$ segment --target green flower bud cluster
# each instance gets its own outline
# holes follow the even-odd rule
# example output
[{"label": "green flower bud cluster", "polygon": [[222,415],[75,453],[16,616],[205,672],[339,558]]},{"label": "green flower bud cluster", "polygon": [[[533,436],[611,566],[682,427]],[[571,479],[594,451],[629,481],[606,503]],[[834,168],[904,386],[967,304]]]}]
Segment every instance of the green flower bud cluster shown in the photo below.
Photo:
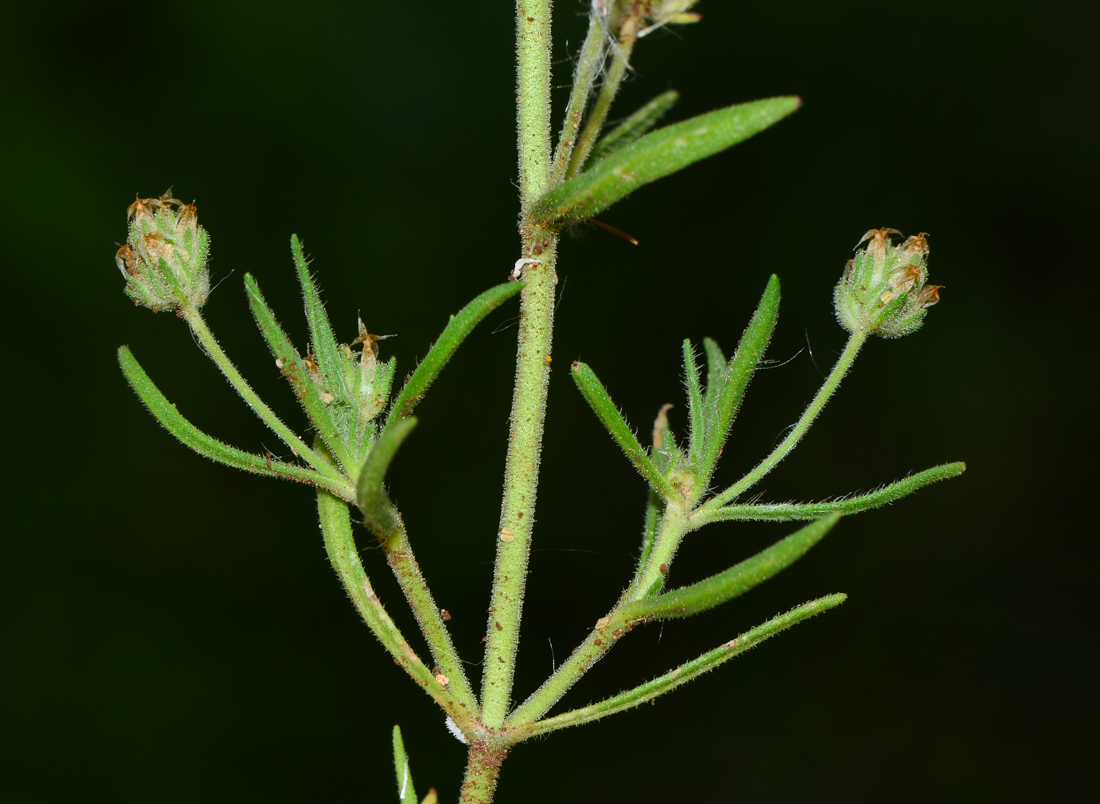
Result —
[{"label": "green flower bud cluster", "polygon": [[[327,406],[338,432],[350,443],[364,443],[360,450],[363,454],[373,442],[374,430],[369,428],[370,423],[383,411],[388,401],[396,367],[395,358],[382,362],[378,356],[377,342],[393,336],[381,336],[370,333],[360,319],[358,323],[359,334],[350,345],[338,344],[326,356],[328,361],[314,354],[306,355],[303,362],[322,402]],[[278,368],[285,373],[286,368],[281,361],[277,361]],[[361,353],[356,360],[355,346],[361,346]]]},{"label": "green flower bud cluster", "polygon": [[129,226],[127,243],[117,251],[116,262],[126,282],[125,292],[135,303],[157,311],[201,308],[210,292],[208,267],[209,235],[197,222],[197,207],[193,204],[186,204],[172,197],[170,190],[158,199],[137,199],[128,209]]},{"label": "green flower bud cluster", "polygon": [[842,278],[834,290],[834,302],[839,323],[850,332],[874,333],[887,338],[901,337],[919,329],[928,308],[938,302],[940,286],[926,284],[929,247],[925,233],[910,237],[900,245],[893,245],[892,235],[902,235],[898,230],[885,228],[869,230],[856,247],[866,242],[867,246],[848,262]]}]

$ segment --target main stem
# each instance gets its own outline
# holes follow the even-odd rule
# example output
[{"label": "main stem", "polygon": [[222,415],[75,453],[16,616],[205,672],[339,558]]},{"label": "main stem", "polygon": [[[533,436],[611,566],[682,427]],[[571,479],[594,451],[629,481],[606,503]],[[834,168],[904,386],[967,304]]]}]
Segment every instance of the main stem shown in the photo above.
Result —
[{"label": "main stem", "polygon": [[[497,552],[483,673],[482,722],[487,731],[498,730],[503,725],[510,702],[535,504],[550,366],[554,299],[557,232],[537,226],[526,214],[531,205],[550,188],[551,145],[550,140],[551,22],[550,0],[517,0],[518,111],[522,257],[539,261],[526,267],[518,336],[517,364],[505,474],[505,486],[497,543]],[[486,746],[484,752],[471,752],[461,802],[490,802],[505,749],[495,751]]]},{"label": "main stem", "polygon": [[537,262],[526,265],[519,323],[516,376],[511,416],[501,517],[497,534],[497,553],[483,667],[482,716],[486,738],[472,743],[460,803],[491,803],[508,742],[493,735],[503,726],[510,704],[535,504],[550,369],[556,273],[557,231],[539,226],[527,213],[533,203],[550,189],[551,150],[550,131],[551,50],[551,0],[517,0],[517,104],[522,256]]}]

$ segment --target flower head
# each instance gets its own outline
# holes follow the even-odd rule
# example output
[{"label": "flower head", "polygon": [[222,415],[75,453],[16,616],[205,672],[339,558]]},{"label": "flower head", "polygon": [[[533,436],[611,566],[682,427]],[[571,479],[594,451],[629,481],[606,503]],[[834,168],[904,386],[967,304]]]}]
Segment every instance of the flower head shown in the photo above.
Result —
[{"label": "flower head", "polygon": [[850,332],[862,331],[890,338],[901,337],[917,330],[921,325],[927,309],[939,301],[940,286],[926,284],[929,247],[926,233],[910,237],[898,246],[893,244],[893,235],[902,236],[897,229],[882,228],[868,231],[856,246],[867,244],[847,265],[843,275],[834,292],[834,301],[839,323]]},{"label": "flower head", "polygon": [[136,303],[157,311],[203,306],[210,291],[208,267],[209,235],[197,222],[197,208],[172,197],[170,190],[159,198],[138,199],[128,207],[129,230],[127,242],[116,254],[116,263],[126,281],[126,292]]}]

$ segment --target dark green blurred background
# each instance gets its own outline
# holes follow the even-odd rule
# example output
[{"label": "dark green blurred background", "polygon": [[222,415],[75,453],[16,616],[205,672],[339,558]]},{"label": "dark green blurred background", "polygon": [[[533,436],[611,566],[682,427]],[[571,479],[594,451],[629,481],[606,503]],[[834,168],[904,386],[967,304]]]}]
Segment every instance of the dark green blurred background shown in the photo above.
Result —
[{"label": "dark green blurred background", "polygon": [[[792,360],[755,380],[723,460],[726,483],[764,454],[811,396],[845,339],[831,312],[831,290],[860,235],[873,226],[932,232],[932,281],[947,287],[919,335],[871,344],[808,440],[760,489],[769,500],[812,499],[867,489],[945,460],[968,460],[968,474],[883,510],[847,520],[799,565],[747,596],[699,619],[638,630],[568,697],[576,706],[645,680],[808,598],[843,590],[851,600],[652,706],[518,748],[505,765],[499,801],[1079,801],[1096,795],[1096,532],[1089,509],[1096,495],[1095,318],[1098,52],[1096,4],[1061,2],[706,3],[703,24],[644,40],[614,116],[671,87],[684,94],[673,120],[746,99],[797,92],[805,108],[759,138],[634,195],[602,217],[642,240],[636,248],[592,228],[564,241],[545,461],[517,687],[524,697],[612,603],[628,578],[639,535],[643,485],[586,409],[567,375],[571,359],[587,360],[642,431],[664,401],[681,402],[679,339],[714,336],[731,352],[771,271],[782,276],[785,303],[770,358]],[[305,340],[287,241],[302,235],[340,335],[351,339],[358,312],[407,372],[455,310],[506,276],[517,255],[512,7],[507,3],[35,3],[4,12],[0,203],[5,262],[9,482],[0,568],[3,802],[394,801],[388,731],[401,722],[419,787],[455,801],[465,758],[434,707],[385,656],[348,604],[325,558],[308,488],[236,474],[187,452],[145,413],[117,370],[115,348],[128,343],[163,390],[197,424],[245,449],[279,448],[206,362],[180,321],[130,305],[113,261],[134,193],[194,198],[213,239],[211,324],[246,376],[298,427],[303,422],[250,320],[240,280],[251,270],[299,344]],[[474,333],[421,408],[422,422],[391,476],[422,564],[467,659],[481,654],[514,354],[513,304]],[[738,561],[792,526],[714,526],[689,538],[673,580],[687,583]],[[584,24],[582,2],[562,0],[555,23],[559,113]],[[381,556],[363,539],[366,566],[391,611],[402,611]]]}]

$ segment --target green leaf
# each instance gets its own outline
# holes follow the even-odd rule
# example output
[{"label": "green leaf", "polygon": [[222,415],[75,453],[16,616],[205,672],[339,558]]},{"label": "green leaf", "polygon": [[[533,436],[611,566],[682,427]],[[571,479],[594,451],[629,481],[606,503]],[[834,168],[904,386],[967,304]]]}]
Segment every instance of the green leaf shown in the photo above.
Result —
[{"label": "green leaf", "polygon": [[841,514],[832,512],[723,572],[691,585],[629,604],[623,608],[623,615],[632,621],[655,619],[670,619],[686,617],[711,609],[748,591],[772,577],[799,559],[837,524]]},{"label": "green leaf", "polygon": [[386,423],[387,428],[399,420],[408,416],[419,402],[463,341],[480,321],[503,302],[520,292],[526,283],[520,282],[509,282],[492,288],[478,296],[451,318],[444,330],[407,382],[394,402]]},{"label": "green leaf", "polygon": [[647,488],[647,501],[642,545],[637,566],[636,576],[640,577],[647,564],[659,531],[665,507],[665,501],[651,488]]},{"label": "green leaf", "polygon": [[359,507],[364,516],[365,523],[380,540],[388,540],[401,526],[400,519],[383,486],[384,479],[389,466],[401,445],[417,424],[415,416],[396,422],[383,433],[376,442],[360,471],[356,489],[356,496]]},{"label": "green leaf", "polygon": [[547,223],[574,222],[594,216],[640,187],[741,142],[777,122],[797,109],[802,101],[796,97],[778,97],[728,107],[659,129],[644,136],[581,174],[550,191],[534,204],[531,216]]},{"label": "green leaf", "polygon": [[694,458],[704,452],[707,439],[707,428],[706,413],[700,381],[699,370],[696,362],[694,349],[689,339],[685,339],[682,346],[687,393],[690,429],[689,438],[689,454]]},{"label": "green leaf", "polygon": [[833,510],[846,515],[862,512],[891,503],[908,495],[929,484],[957,476],[965,472],[966,466],[962,461],[931,468],[867,494],[829,501],[805,504],[786,503],[782,504],[758,504],[725,506],[706,513],[702,516],[704,522],[739,520],[778,520],[782,521],[815,519]]},{"label": "green leaf", "polygon": [[279,362],[281,371],[287,379],[313,424],[332,453],[337,456],[346,472],[355,469],[346,442],[339,434],[335,423],[313,380],[305,363],[301,358],[265,300],[257,282],[251,274],[246,274],[244,280],[252,313],[271,352]]},{"label": "green leaf", "polygon": [[311,338],[311,346],[328,392],[345,404],[355,405],[348,383],[354,360],[344,352],[336,340],[328,316],[311,275],[298,235],[292,235],[291,243],[293,256],[302,292]]},{"label": "green leaf", "polygon": [[634,142],[653,128],[668,111],[676,104],[680,96],[676,90],[670,90],[655,97],[624,120],[617,126],[606,134],[596,143],[587,160],[589,165],[593,165],[619,151]]},{"label": "green leaf", "polygon": [[399,726],[395,725],[392,734],[395,771],[400,804],[419,804],[415,792],[410,767]]},{"label": "green leaf", "polygon": [[597,720],[637,706],[673,690],[798,623],[836,607],[845,601],[847,596],[843,594],[834,594],[807,603],[772,619],[686,664],[649,682],[594,704],[553,717],[518,727],[512,733],[521,740]]},{"label": "green leaf", "polygon": [[571,371],[578,388],[594,412],[634,466],[658,493],[666,499],[675,499],[679,497],[669,481],[654,464],[650,457],[616,407],[607,392],[590,367],[578,360],[572,364]]},{"label": "green leaf", "polygon": [[128,382],[157,421],[186,446],[205,457],[228,466],[257,474],[293,480],[321,487],[344,499],[350,499],[351,489],[310,469],[249,453],[227,445],[201,431],[179,413],[175,405],[170,403],[145,372],[128,347],[123,346],[117,351],[120,366]]},{"label": "green leaf", "polygon": [[712,339],[708,337],[703,340],[704,347],[708,360],[708,366],[706,384],[706,399],[710,405],[719,397],[724,383],[727,366],[727,360],[720,346]]},{"label": "green leaf", "polygon": [[[710,428],[711,436],[707,443],[705,453],[697,468],[707,478],[713,470],[743,398],[746,389],[770,341],[777,320],[780,297],[780,284],[777,276],[772,275],[754,315],[742,337],[737,350],[724,372],[720,388],[713,401],[712,414],[714,418]],[[708,403],[711,392],[708,386]]]}]

